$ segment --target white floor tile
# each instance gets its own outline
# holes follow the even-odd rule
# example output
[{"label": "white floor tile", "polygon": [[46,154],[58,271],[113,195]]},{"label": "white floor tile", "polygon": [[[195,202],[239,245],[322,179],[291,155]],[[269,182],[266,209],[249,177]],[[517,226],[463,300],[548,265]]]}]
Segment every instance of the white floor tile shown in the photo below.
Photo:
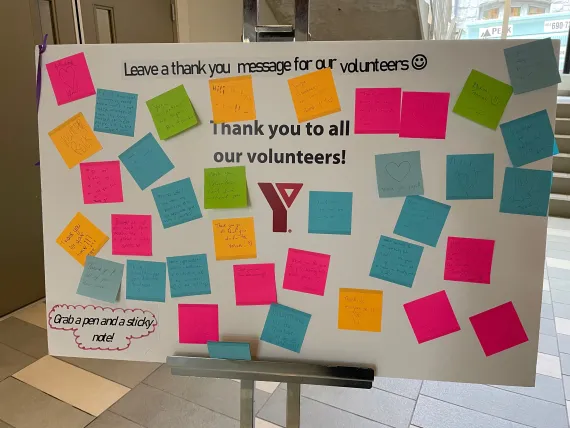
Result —
[{"label": "white floor tile", "polygon": [[280,383],[276,382],[256,381],[255,384],[256,388],[268,393],[272,393],[276,390]]},{"label": "white floor tile", "polygon": [[570,260],[557,259],[555,258],[547,257],[546,259],[547,265],[548,267],[553,268],[570,269]]},{"label": "white floor tile", "polygon": [[536,372],[543,375],[548,376],[554,377],[560,379],[562,378],[561,372],[560,361],[559,357],[554,356],[541,353],[538,353],[537,365]]},{"label": "white floor tile", "polygon": [[562,236],[566,237],[570,237],[570,230],[556,229],[552,228],[548,228],[547,230],[547,234],[550,235]]},{"label": "white floor tile", "polygon": [[557,333],[566,335],[570,335],[570,320],[562,318],[556,317],[555,316],[555,321],[556,329]]},{"label": "white floor tile", "polygon": [[543,290],[545,291],[549,291],[550,289],[549,281],[547,279],[543,279]]},{"label": "white floor tile", "polygon": [[258,418],[256,418],[255,423],[255,427],[258,428],[280,428],[279,426]]},{"label": "white floor tile", "polygon": [[37,326],[45,329],[47,328],[46,315],[46,303],[42,301],[31,305],[21,310],[16,312],[13,316],[23,321],[33,324]]}]

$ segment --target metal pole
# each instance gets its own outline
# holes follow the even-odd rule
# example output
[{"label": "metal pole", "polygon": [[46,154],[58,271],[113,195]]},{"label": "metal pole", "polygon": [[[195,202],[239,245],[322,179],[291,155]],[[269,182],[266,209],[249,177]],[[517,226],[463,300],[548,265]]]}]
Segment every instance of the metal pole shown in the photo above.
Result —
[{"label": "metal pole", "polygon": [[295,35],[295,41],[309,41],[309,0],[295,0],[295,23],[294,27]]},{"label": "metal pole", "polygon": [[242,36],[243,42],[257,42],[256,28],[258,21],[258,0],[243,0],[243,34]]},{"label": "metal pole", "polygon": [[287,392],[286,415],[286,428],[300,428],[300,410],[301,388],[301,384],[297,383],[287,383]]},{"label": "metal pole", "polygon": [[241,380],[240,395],[240,428],[254,428],[255,424],[254,407],[254,389],[255,385],[253,380]]}]

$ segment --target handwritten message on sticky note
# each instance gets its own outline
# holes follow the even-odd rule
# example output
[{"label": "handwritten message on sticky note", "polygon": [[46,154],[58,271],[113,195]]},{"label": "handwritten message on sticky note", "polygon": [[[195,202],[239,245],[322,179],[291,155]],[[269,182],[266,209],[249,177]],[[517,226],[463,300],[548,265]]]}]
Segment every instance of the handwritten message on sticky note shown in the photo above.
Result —
[{"label": "handwritten message on sticky note", "polygon": [[135,300],[161,302],[165,302],[166,284],[166,264],[162,262],[157,262],[134,260],[127,260],[126,285],[126,298],[130,300]]},{"label": "handwritten message on sticky note", "polygon": [[369,276],[408,287],[412,287],[423,251],[423,247],[397,239],[381,236],[376,251]]},{"label": "handwritten message on sticky note", "polygon": [[394,230],[395,234],[435,247],[436,246],[450,210],[450,206],[421,196],[407,196]]},{"label": "handwritten message on sticky note", "polygon": [[330,262],[330,255],[291,248],[288,251],[283,283],[283,289],[324,296],[327,276]]},{"label": "handwritten message on sticky note", "polygon": [[167,257],[167,263],[171,297],[174,298],[188,296],[211,294],[210,280],[206,254],[190,255]]},{"label": "handwritten message on sticky note", "polygon": [[401,88],[357,88],[355,91],[355,123],[354,134],[398,134],[400,129],[400,120],[401,98],[402,92]]},{"label": "handwritten message on sticky note", "polygon": [[342,111],[337,93],[332,71],[329,67],[321,70],[308,73],[288,80],[289,87],[293,103],[297,117],[299,123],[304,122]]},{"label": "handwritten message on sticky note", "polygon": [[78,113],[48,133],[51,139],[68,168],[72,168],[79,163],[83,161],[102,149],[102,147],[82,113]]},{"label": "handwritten message on sticky note", "polygon": [[179,343],[196,344],[206,344],[210,341],[218,342],[219,338],[219,329],[218,304],[178,304],[178,310],[179,332]]},{"label": "handwritten message on sticky note", "polygon": [[217,260],[230,260],[256,258],[257,257],[254,221],[253,217],[235,218],[215,220],[212,221],[215,251]]},{"label": "handwritten message on sticky note", "polygon": [[82,275],[78,287],[77,294],[87,297],[111,303],[116,303],[123,275],[124,265],[122,264],[91,256],[87,256]]},{"label": "handwritten message on sticky note", "polygon": [[441,92],[410,92],[404,91],[402,97],[402,102],[401,119],[399,137],[406,138],[445,139],[447,126],[448,113],[450,94]]},{"label": "handwritten message on sticky note", "polygon": [[495,240],[455,237],[448,237],[446,253],[444,276],[444,280],[486,284],[490,284],[492,264]]},{"label": "handwritten message on sticky note", "polygon": [[348,288],[340,288],[339,293],[338,318],[338,329],[376,332],[380,332],[382,323],[382,308],[383,292],[379,290],[356,289]]},{"label": "handwritten message on sticky note", "polygon": [[301,349],[311,317],[309,314],[281,304],[273,303],[270,307],[261,336],[260,340],[300,354]]},{"label": "handwritten message on sticky note", "polygon": [[208,341],[207,345],[210,358],[237,360],[251,360],[250,344],[241,342],[220,342]]},{"label": "handwritten message on sticky note", "polygon": [[198,118],[184,86],[180,85],[172,89],[147,101],[146,103],[154,123],[160,139],[165,140],[178,134],[199,124]]},{"label": "handwritten message on sticky note", "polygon": [[45,64],[55,96],[58,105],[66,104],[95,94],[95,90],[87,62],[84,53],[79,53]]},{"label": "handwritten message on sticky note", "polygon": [[111,214],[112,234],[112,255],[129,255],[148,256],[152,255],[152,219],[150,215]]},{"label": "handwritten message on sticky note", "polygon": [[116,203],[123,202],[123,194],[120,167],[119,161],[107,161],[103,162],[97,162],[81,163],[80,168],[83,198],[85,204],[112,203]]},{"label": "handwritten message on sticky note", "polygon": [[174,166],[164,151],[150,132],[144,137],[121,154],[120,153],[119,158],[142,191],[174,168]]},{"label": "handwritten message on sticky note", "polygon": [[97,89],[96,103],[94,125],[94,131],[132,137],[134,136],[137,110],[138,95],[136,94],[104,89]]},{"label": "handwritten message on sticky note", "polygon": [[205,209],[247,208],[247,183],[245,166],[235,166],[237,167],[204,168],[204,205]]},{"label": "handwritten message on sticky note", "polygon": [[251,75],[243,76],[215,79],[210,79],[209,83],[211,104],[212,106],[213,120],[215,124],[223,123],[254,120],[256,119],[256,113],[252,77]]},{"label": "handwritten message on sticky note", "polygon": [[107,236],[82,214],[78,212],[55,241],[75,259],[84,266],[87,255],[92,256],[96,255],[109,239]]},{"label": "handwritten message on sticky note", "polygon": [[494,153],[488,154],[447,155],[446,176],[446,200],[452,200],[483,199],[493,199],[494,189]]},{"label": "handwritten message on sticky note", "polygon": [[546,216],[548,212],[548,208],[552,178],[552,171],[515,168],[506,167],[505,172],[500,207],[500,212],[514,214],[540,216]]},{"label": "handwritten message on sticky note", "polygon": [[308,232],[318,234],[327,234],[350,235],[352,228],[352,210],[353,192],[340,192],[310,191],[309,196],[309,213]]},{"label": "handwritten message on sticky note", "polygon": [[413,195],[424,195],[423,180],[420,157],[420,151],[385,154],[380,154],[375,156],[376,173],[379,198],[383,198]]},{"label": "handwritten message on sticky note", "polygon": [[154,199],[164,228],[167,228],[189,222],[203,217],[190,178],[186,178],[181,180],[152,189],[152,194]]},{"label": "handwritten message on sticky note", "polygon": [[237,306],[250,305],[267,305],[277,302],[276,284],[275,275],[275,264],[271,263],[266,263],[262,264],[245,264],[233,266],[236,303]]},{"label": "handwritten message on sticky note", "polygon": [[498,125],[513,91],[511,86],[476,70],[472,70],[459,96],[453,109],[453,112],[465,118],[495,131]]}]

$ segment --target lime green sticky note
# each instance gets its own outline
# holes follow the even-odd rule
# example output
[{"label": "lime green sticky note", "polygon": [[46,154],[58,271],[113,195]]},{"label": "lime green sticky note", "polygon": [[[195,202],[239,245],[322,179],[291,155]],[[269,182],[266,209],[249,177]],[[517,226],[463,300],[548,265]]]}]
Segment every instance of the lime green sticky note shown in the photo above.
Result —
[{"label": "lime green sticky note", "polygon": [[146,103],[151,115],[160,139],[165,140],[199,124],[199,121],[192,104],[183,85],[180,85],[149,100]]},{"label": "lime green sticky note", "polygon": [[495,130],[497,127],[509,100],[513,92],[513,88],[509,85],[476,70],[472,70],[461,92],[453,109],[453,112],[488,128]]},{"label": "lime green sticky note", "polygon": [[237,166],[235,167],[209,168],[204,168],[204,209],[244,208],[247,207],[247,184],[245,166]]}]

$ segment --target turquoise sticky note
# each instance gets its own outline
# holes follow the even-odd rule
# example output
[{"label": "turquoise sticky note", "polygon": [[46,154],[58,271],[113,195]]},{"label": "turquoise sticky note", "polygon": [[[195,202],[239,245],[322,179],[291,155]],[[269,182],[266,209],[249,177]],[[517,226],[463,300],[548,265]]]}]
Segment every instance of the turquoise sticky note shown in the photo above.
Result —
[{"label": "turquoise sticky note", "polygon": [[126,285],[126,298],[129,300],[135,300],[161,302],[165,302],[166,278],[166,264],[162,262],[157,262],[134,260],[127,260]]},{"label": "turquoise sticky note", "polygon": [[234,342],[222,342],[208,341],[207,345],[210,358],[238,360],[251,360],[250,343]]},{"label": "turquoise sticky note", "polygon": [[311,318],[310,314],[295,309],[281,304],[273,303],[270,307],[262,333],[261,340],[297,353],[300,352],[306,333]]},{"label": "turquoise sticky note", "polygon": [[547,38],[543,39],[521,44],[517,46],[504,49],[504,53],[510,79],[515,94],[520,94],[548,87],[557,84],[561,82],[558,66],[551,39]]},{"label": "turquoise sticky note", "polygon": [[190,255],[167,257],[167,263],[171,297],[175,298],[178,297],[200,295],[211,294],[210,282],[207,258],[207,254]]},{"label": "turquoise sticky note", "polygon": [[406,198],[394,230],[395,234],[435,247],[437,243],[449,212],[451,206],[420,196],[408,196]]},{"label": "turquoise sticky note", "polygon": [[83,272],[77,290],[77,294],[99,300],[111,303],[116,302],[123,275],[124,265],[122,264],[99,258],[87,255]]},{"label": "turquoise sticky note", "polygon": [[201,218],[202,214],[195,193],[193,186],[189,177],[181,180],[152,189],[152,193],[164,228],[175,226]]},{"label": "turquoise sticky note", "polygon": [[419,151],[406,152],[386,154],[375,155],[376,173],[379,198],[397,197],[412,195],[424,195],[423,181]]},{"label": "turquoise sticky note", "polygon": [[500,212],[504,213],[537,216],[546,216],[548,212],[548,208],[552,178],[552,171],[514,168],[506,167],[505,172],[501,199],[500,208]]},{"label": "turquoise sticky note", "polygon": [[318,234],[331,234],[350,235],[352,222],[352,210],[353,192],[348,192],[309,191],[309,213],[308,232]]},{"label": "turquoise sticky note", "polygon": [[493,199],[494,167],[494,154],[479,154],[447,155],[446,182],[446,200],[475,199]]},{"label": "turquoise sticky note", "polygon": [[174,166],[164,151],[160,146],[152,134],[150,132],[118,157],[131,175],[141,190],[144,190],[174,168]]},{"label": "turquoise sticky note", "polygon": [[421,246],[385,236],[381,236],[376,251],[369,276],[411,288],[419,265],[423,250]]},{"label": "turquoise sticky note", "polygon": [[138,94],[102,89],[97,89],[95,113],[94,126],[94,131],[106,133],[134,137],[137,110]]}]

